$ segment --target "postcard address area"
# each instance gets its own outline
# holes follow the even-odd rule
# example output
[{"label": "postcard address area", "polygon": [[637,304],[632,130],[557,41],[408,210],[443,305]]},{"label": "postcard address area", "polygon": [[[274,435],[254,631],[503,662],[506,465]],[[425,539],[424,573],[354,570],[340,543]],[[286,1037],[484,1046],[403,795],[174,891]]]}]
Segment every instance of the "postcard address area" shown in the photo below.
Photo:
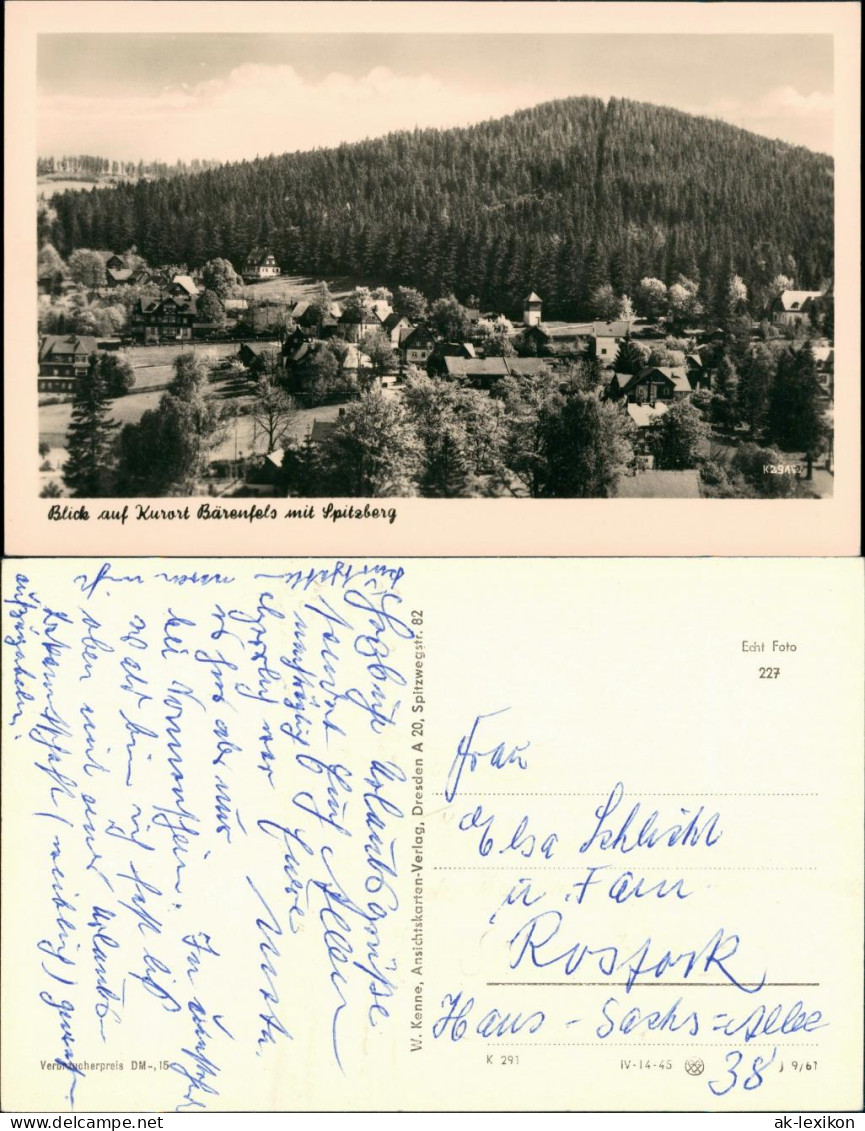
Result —
[{"label": "postcard address area", "polygon": [[[854,993],[860,926],[861,658],[851,626],[862,589],[858,563],[349,561],[85,561],[8,562],[4,579],[4,901],[4,1093],[11,1108],[66,1111],[395,1108],[712,1109],[838,1108],[855,1102],[860,1069],[861,997]],[[784,656],[784,679],[759,682],[741,640],[784,639],[798,646]],[[805,589],[813,596],[808,612],[791,597]]]}]

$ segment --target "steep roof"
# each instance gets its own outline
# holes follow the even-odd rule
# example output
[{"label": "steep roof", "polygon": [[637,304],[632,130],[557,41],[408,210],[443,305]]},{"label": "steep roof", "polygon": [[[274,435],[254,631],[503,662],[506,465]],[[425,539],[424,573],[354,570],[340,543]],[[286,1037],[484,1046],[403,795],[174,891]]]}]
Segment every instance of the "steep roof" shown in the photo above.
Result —
[{"label": "steep roof", "polygon": [[175,275],[171,282],[172,286],[177,285],[181,286],[190,296],[194,296],[198,294],[198,288],[190,275]]},{"label": "steep roof", "polygon": [[692,392],[692,387],[683,367],[655,366],[644,367],[638,374],[631,376],[622,387],[623,393],[628,391],[654,374],[660,373],[670,381],[675,391],[680,392]]},{"label": "steep roof", "polygon": [[549,368],[549,362],[542,358],[523,358],[513,357],[504,359],[509,372],[513,375],[520,376],[532,376]]},{"label": "steep roof", "polygon": [[818,291],[792,290],[785,290],[780,294],[779,299],[783,310],[792,312],[803,309],[805,305],[808,301],[821,297],[822,293]]},{"label": "steep roof", "polygon": [[434,336],[431,330],[425,325],[420,325],[412,328],[403,343],[406,348],[419,348],[410,344],[413,338],[417,335],[418,343],[430,343],[435,341]]},{"label": "steep roof", "polygon": [[447,374],[454,377],[503,377],[508,375],[506,359],[499,357],[481,359],[475,358],[453,357],[444,357],[444,363]]},{"label": "steep roof", "polygon": [[391,332],[404,321],[408,324],[408,321],[405,316],[395,311],[391,311],[384,320],[383,326],[386,331]]},{"label": "steep roof", "polygon": [[663,402],[659,402],[656,406],[641,404],[628,404],[626,411],[635,424],[639,427],[647,427],[657,419],[668,411],[667,405]]},{"label": "steep roof", "polygon": [[533,291],[524,299],[524,304],[535,303],[542,303],[542,299]]},{"label": "steep roof", "polygon": [[246,266],[251,264],[259,266],[272,256],[272,252],[267,247],[256,247],[251,250],[248,255],[245,262]]},{"label": "steep roof", "polygon": [[467,377],[504,377],[509,375],[522,376],[533,376],[547,368],[548,363],[540,358],[493,357],[481,359],[476,358],[444,357],[444,364],[448,375]]},{"label": "steep roof", "polygon": [[68,335],[48,335],[43,340],[40,346],[39,355],[39,360],[44,360],[55,354],[84,353],[89,355],[97,350],[97,339],[92,336]]},{"label": "steep roof", "polygon": [[106,274],[115,282],[125,282],[132,278],[134,273],[132,269],[126,268],[119,269],[111,268],[107,268]]}]

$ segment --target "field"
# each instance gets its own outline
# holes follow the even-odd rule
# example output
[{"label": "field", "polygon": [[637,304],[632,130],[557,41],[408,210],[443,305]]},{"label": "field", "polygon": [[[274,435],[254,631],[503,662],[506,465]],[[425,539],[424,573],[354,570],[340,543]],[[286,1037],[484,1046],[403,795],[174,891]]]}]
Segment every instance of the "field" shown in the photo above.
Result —
[{"label": "field", "polygon": [[[145,411],[156,406],[164,389],[173,377],[173,360],[182,352],[193,351],[206,357],[218,360],[235,355],[239,347],[238,343],[199,343],[133,347],[124,351],[133,368],[135,383],[132,393],[112,401],[111,416],[121,423],[137,422]],[[53,448],[64,448],[66,432],[71,418],[71,401],[60,404],[40,404],[39,409],[39,439],[48,443]],[[267,344],[277,347],[276,341]]]},{"label": "field", "polygon": [[[246,295],[258,299],[269,298],[299,301],[313,299],[320,281],[309,276],[291,275],[284,274],[277,278],[246,285]],[[354,277],[344,276],[326,281],[334,300],[341,300],[358,286],[366,285],[375,286],[375,282]]]}]

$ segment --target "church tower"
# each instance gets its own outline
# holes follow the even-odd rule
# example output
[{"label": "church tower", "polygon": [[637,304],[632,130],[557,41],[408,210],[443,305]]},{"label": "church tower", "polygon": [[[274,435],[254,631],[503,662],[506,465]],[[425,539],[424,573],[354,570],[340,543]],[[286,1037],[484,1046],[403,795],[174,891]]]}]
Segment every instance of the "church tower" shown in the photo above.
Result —
[{"label": "church tower", "polygon": [[523,323],[527,327],[539,326],[541,318],[542,301],[535,292],[531,292],[524,301]]}]

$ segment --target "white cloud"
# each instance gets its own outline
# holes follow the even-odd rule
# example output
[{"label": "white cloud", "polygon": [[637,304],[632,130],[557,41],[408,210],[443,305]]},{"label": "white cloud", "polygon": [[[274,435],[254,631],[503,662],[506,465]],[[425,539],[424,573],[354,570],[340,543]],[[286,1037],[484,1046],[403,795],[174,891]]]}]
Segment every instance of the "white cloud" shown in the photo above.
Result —
[{"label": "white cloud", "polygon": [[[463,125],[499,116],[551,99],[581,93],[609,98],[611,89],[578,90],[526,82],[495,90],[468,90],[427,74],[408,76],[377,66],[359,78],[335,71],[319,82],[308,82],[292,66],[248,63],[234,69],[226,77],[172,87],[148,97],[41,96],[39,103],[39,150],[41,154],[90,153],[125,159],[187,159],[202,157],[230,160],[334,145],[414,127]],[[681,107],[691,112],[720,118],[756,132],[831,153],[833,97],[815,92],[806,96],[788,84],[774,88],[755,101],[723,99]]]},{"label": "white cloud", "polygon": [[730,99],[718,99],[704,106],[696,105],[690,108],[692,112],[719,118],[766,136],[778,138],[828,153],[833,152],[833,122],[834,96],[815,91],[805,95],[791,85],[782,85],[769,90],[760,98],[752,102]]},{"label": "white cloud", "polygon": [[502,115],[565,93],[517,83],[505,91],[468,91],[451,86],[430,75],[406,76],[378,66],[359,78],[334,72],[318,83],[307,82],[290,66],[268,66],[249,63],[235,69],[225,78],[167,89],[152,97],[113,97],[43,96],[39,103],[39,150],[47,154],[90,152],[129,159],[213,157],[226,160],[326,146],[381,135],[392,130],[467,124]]}]

